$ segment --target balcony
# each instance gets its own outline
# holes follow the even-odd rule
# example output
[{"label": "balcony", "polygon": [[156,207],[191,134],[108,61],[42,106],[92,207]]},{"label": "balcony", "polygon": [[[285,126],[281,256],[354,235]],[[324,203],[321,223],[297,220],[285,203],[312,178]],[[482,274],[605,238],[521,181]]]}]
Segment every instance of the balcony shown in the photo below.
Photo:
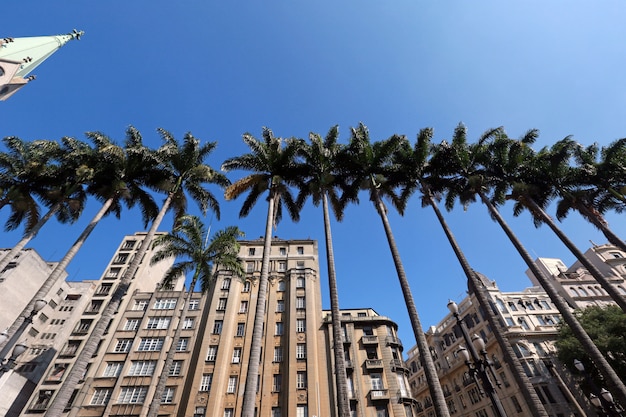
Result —
[{"label": "balcony", "polygon": [[371,401],[378,401],[383,400],[388,401],[389,399],[389,390],[387,389],[374,389],[370,390],[369,395]]},{"label": "balcony", "polygon": [[403,349],[403,347],[402,343],[400,339],[394,336],[387,336],[385,340],[387,345],[390,346],[399,347],[397,348]]},{"label": "balcony", "polygon": [[399,359],[392,359],[390,364],[392,369],[392,371],[396,372],[397,371],[401,371],[407,374],[409,373],[409,369],[407,365],[403,360]]},{"label": "balcony", "polygon": [[348,335],[342,335],[342,341],[344,344],[348,344],[352,343],[351,337]]},{"label": "balcony", "polygon": [[366,369],[370,370],[381,369],[383,368],[383,363],[382,359],[367,359],[365,363],[366,367]]},{"label": "balcony", "polygon": [[361,341],[363,345],[369,345],[378,344],[378,340],[377,336],[373,335],[363,335]]},{"label": "balcony", "polygon": [[411,404],[416,404],[418,403],[416,399],[411,396],[411,395],[408,391],[404,390],[398,390],[397,394],[398,400],[400,403]]}]

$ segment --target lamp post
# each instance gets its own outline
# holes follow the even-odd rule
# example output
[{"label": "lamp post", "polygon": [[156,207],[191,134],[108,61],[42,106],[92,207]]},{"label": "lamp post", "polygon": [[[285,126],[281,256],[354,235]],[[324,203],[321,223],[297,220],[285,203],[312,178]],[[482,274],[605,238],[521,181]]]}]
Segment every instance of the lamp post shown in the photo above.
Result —
[{"label": "lamp post", "polygon": [[[30,314],[22,323],[15,333],[11,336],[4,332],[0,334],[0,344],[6,341],[0,353],[0,363],[2,366],[0,369],[0,377],[15,365],[15,359],[24,352],[28,348],[22,344],[16,344],[18,339],[21,337],[27,327],[33,322],[33,318],[44,308],[47,303],[46,301],[41,299],[36,301]],[[7,355],[11,350],[13,348],[12,355],[7,359],[5,359]]]},{"label": "lamp post", "polygon": [[450,300],[447,304],[448,308],[455,318],[467,345],[467,349],[462,346],[459,350],[463,357],[468,367],[473,378],[477,383],[477,375],[479,376],[483,387],[480,391],[481,395],[487,394],[493,406],[496,417],[507,417],[505,410],[495,390],[495,388],[489,376],[489,371],[499,387],[499,385],[491,364],[488,358],[484,340],[479,336],[475,334],[473,338],[470,338],[468,331],[459,315],[458,306],[454,301]]},{"label": "lamp post", "polygon": [[612,395],[606,388],[599,389],[599,388],[590,376],[586,371],[583,363],[579,359],[574,359],[574,366],[583,375],[593,392],[590,394],[589,399],[592,404],[604,415],[612,417],[622,417],[621,408],[616,404]]}]

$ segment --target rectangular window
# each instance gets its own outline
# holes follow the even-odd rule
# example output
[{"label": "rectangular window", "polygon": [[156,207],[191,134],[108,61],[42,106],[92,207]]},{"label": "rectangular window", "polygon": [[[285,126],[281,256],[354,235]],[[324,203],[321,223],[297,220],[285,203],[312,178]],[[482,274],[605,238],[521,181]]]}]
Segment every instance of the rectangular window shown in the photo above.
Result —
[{"label": "rectangular window", "polygon": [[296,309],[305,309],[305,298],[303,297],[296,297]]},{"label": "rectangular window", "polygon": [[298,246],[297,249],[297,253],[298,255],[302,255],[304,254],[304,250],[303,246]]},{"label": "rectangular window", "polygon": [[282,378],[281,374],[274,374],[273,377],[272,392],[280,392],[281,390]]},{"label": "rectangular window", "polygon": [[255,266],[255,262],[246,262],[246,271],[247,273],[251,273],[254,272]]},{"label": "rectangular window", "polygon": [[374,390],[381,390],[383,389],[382,374],[378,373],[373,373],[371,374],[370,375],[370,379],[371,389]]},{"label": "rectangular window", "polygon": [[238,347],[237,347],[233,349],[232,363],[240,363],[241,361],[242,349]]},{"label": "rectangular window", "polygon": [[298,277],[296,280],[296,288],[305,288],[305,278],[303,277]]},{"label": "rectangular window", "polygon": [[283,323],[281,322],[276,322],[275,325],[275,335],[279,336],[283,334]]},{"label": "rectangular window", "polygon": [[298,373],[297,371],[296,388],[299,389],[305,389],[307,385],[306,376],[306,372],[304,371],[299,371]]},{"label": "rectangular window", "polygon": [[236,336],[238,337],[242,337],[244,336],[245,328],[245,323],[238,323],[237,325]]},{"label": "rectangular window", "polygon": [[251,285],[250,281],[245,281],[243,285],[242,292],[246,293],[251,291],[250,290]]},{"label": "rectangular window", "polygon": [[180,376],[181,374],[183,361],[181,360],[177,360],[173,361],[168,373],[168,376]]},{"label": "rectangular window", "polygon": [[296,417],[308,417],[308,409],[307,405],[298,405],[296,411]]},{"label": "rectangular window", "polygon": [[161,403],[165,403],[166,404],[172,403],[174,398],[175,388],[173,387],[166,387],[164,391],[163,392],[161,399]]},{"label": "rectangular window", "polygon": [[145,311],[148,305],[149,301],[150,300],[136,300],[135,299],[134,304],[132,309],[136,311]]},{"label": "rectangular window", "polygon": [[281,417],[281,411],[280,407],[272,407],[271,416],[272,417]]},{"label": "rectangular window", "polygon": [[237,376],[235,375],[229,377],[227,388],[227,393],[234,393],[236,392],[237,382]]},{"label": "rectangular window", "polygon": [[102,376],[105,377],[115,377],[119,376],[123,367],[123,362],[108,362]]},{"label": "rectangular window", "polygon": [[118,277],[120,273],[121,269],[116,267],[114,268],[110,268],[105,278],[114,279]]},{"label": "rectangular window", "polygon": [[114,258],[113,264],[125,264],[128,258],[128,254],[124,253],[125,254],[118,254],[117,257]]},{"label": "rectangular window", "polygon": [[215,334],[221,334],[223,323],[223,321],[221,320],[216,320],[215,319],[212,333]]},{"label": "rectangular window", "polygon": [[163,345],[164,339],[162,338],[142,338],[140,342],[139,346],[137,350],[140,351],[160,351]]},{"label": "rectangular window", "polygon": [[168,329],[171,319],[170,317],[151,317],[148,321],[146,328],[149,329]]},{"label": "rectangular window", "polygon": [[287,264],[286,261],[278,261],[278,271],[282,272],[286,271],[287,268],[286,267]]},{"label": "rectangular window", "polygon": [[156,363],[155,361],[132,361],[131,366],[129,370],[128,375],[133,376],[149,376],[153,375],[155,369]]},{"label": "rectangular window", "polygon": [[284,312],[285,306],[284,300],[277,300],[276,311],[277,312]]},{"label": "rectangular window", "polygon": [[296,346],[296,359],[306,359],[306,345],[303,343],[298,343]]},{"label": "rectangular window", "polygon": [[117,353],[122,353],[129,352],[132,344],[132,339],[118,339],[114,348],[114,352]]},{"label": "rectangular window", "polygon": [[299,332],[305,332],[305,319],[297,319],[296,322],[296,331]]},{"label": "rectangular window", "polygon": [[[224,411],[224,417],[234,417],[234,409],[232,408],[226,408]],[[255,416],[256,414],[256,407],[255,409]]]},{"label": "rectangular window", "polygon": [[125,250],[129,250],[133,249],[136,243],[136,241],[134,240],[127,240],[126,242],[125,240],[123,247],[121,247]]},{"label": "rectangular window", "polygon": [[200,300],[198,299],[193,299],[189,301],[188,311],[189,310],[198,310],[199,308]]},{"label": "rectangular window", "polygon": [[139,404],[144,402],[146,395],[147,391],[147,387],[141,386],[137,387],[123,387],[118,398],[118,403],[127,404]]},{"label": "rectangular window", "polygon": [[224,290],[229,290],[231,282],[231,279],[229,278],[224,278],[222,282],[221,289]]},{"label": "rectangular window", "polygon": [[107,405],[110,399],[112,393],[112,389],[106,388],[97,388],[94,393],[91,400],[90,405]]},{"label": "rectangular window", "polygon": [[304,261],[297,261],[296,264],[296,269],[300,269],[299,270],[306,268],[305,267]]},{"label": "rectangular window", "polygon": [[204,392],[210,391],[212,380],[212,378],[213,374],[203,374],[202,377],[199,391]]},{"label": "rectangular window", "polygon": [[182,352],[187,351],[188,347],[189,338],[180,338],[177,343],[176,347],[176,351],[178,352]]},{"label": "rectangular window", "polygon": [[248,256],[254,256],[255,254],[255,248],[249,248],[248,251]]},{"label": "rectangular window", "polygon": [[242,300],[240,304],[239,313],[247,313],[248,309],[249,302],[246,300]]},{"label": "rectangular window", "polygon": [[176,299],[156,299],[155,303],[153,308],[156,310],[170,310],[175,308],[176,304]]},{"label": "rectangular window", "polygon": [[217,309],[218,311],[222,311],[226,309],[227,299],[228,298],[221,298],[218,300],[218,304]]},{"label": "rectangular window", "polygon": [[282,247],[280,248],[279,249],[279,254],[284,256],[285,255],[287,254],[286,248]]},{"label": "rectangular window", "polygon": [[195,318],[185,318],[182,329],[193,329],[195,322]]},{"label": "rectangular window", "polygon": [[217,348],[219,347],[215,346],[209,346],[207,353],[206,361],[210,362],[214,362],[216,360]]},{"label": "rectangular window", "polygon": [[[46,380],[46,381],[57,382],[61,381],[65,372],[67,368],[68,363],[57,363],[50,372]],[[21,367],[20,369],[23,373],[24,369]]]},{"label": "rectangular window", "polygon": [[273,362],[282,362],[283,360],[283,351],[281,346],[278,346],[274,347],[274,353]]}]

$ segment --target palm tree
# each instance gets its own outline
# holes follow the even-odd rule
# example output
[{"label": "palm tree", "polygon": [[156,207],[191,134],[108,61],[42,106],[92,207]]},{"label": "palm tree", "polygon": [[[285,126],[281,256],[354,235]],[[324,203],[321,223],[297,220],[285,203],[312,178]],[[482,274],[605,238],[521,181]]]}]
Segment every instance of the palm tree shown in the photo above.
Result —
[{"label": "palm tree", "polygon": [[[122,201],[130,208],[139,203],[143,215],[144,227],[157,215],[158,208],[151,195],[143,189],[139,181],[145,173],[145,167],[139,159],[130,157],[125,153],[123,148],[113,143],[110,138],[96,132],[90,132],[86,134],[95,145],[95,150],[72,138],[63,138],[63,149],[65,157],[78,162],[82,170],[91,170],[87,184],[87,192],[103,202],[101,207],[45,281],[13,324],[8,333],[13,334],[23,321],[30,313],[36,301],[45,297],[53,286],[63,275],[67,266],[74,258],[88,237],[103,217],[110,213],[114,213],[119,219]],[[141,144],[141,139],[134,128],[130,127],[127,131],[127,140],[126,145],[128,149]]]},{"label": "palm tree", "polygon": [[477,275],[470,265],[441,212],[430,190],[429,183],[437,182],[437,178],[428,176],[429,167],[428,159],[433,133],[433,129],[427,128],[419,132],[414,149],[411,149],[408,140],[394,156],[395,161],[404,173],[406,182],[403,186],[403,197],[406,198],[418,188],[422,195],[422,206],[431,206],[466,276],[469,293],[474,294],[481,308],[485,313],[490,326],[503,355],[504,360],[509,366],[526,402],[533,416],[549,417],[514,351],[509,341],[505,335],[506,331],[502,326],[496,315],[486,293],[483,281]]},{"label": "palm tree", "polygon": [[292,220],[298,221],[301,207],[298,207],[289,190],[289,185],[302,176],[296,164],[296,158],[301,144],[299,140],[277,138],[269,128],[263,128],[263,141],[259,140],[248,133],[243,135],[243,140],[250,149],[251,153],[227,159],[222,165],[222,170],[227,171],[239,168],[253,173],[240,179],[227,188],[225,192],[225,200],[233,200],[248,191],[248,194],[239,213],[240,218],[247,216],[262,193],[268,192],[268,208],[266,220],[261,270],[249,360],[246,379],[241,417],[254,417],[259,369],[268,285],[272,227],[281,219],[282,205],[286,206]]},{"label": "palm tree", "polygon": [[348,395],[347,377],[345,365],[345,359],[339,302],[329,210],[329,201],[336,219],[342,221],[344,205],[337,193],[337,189],[346,187],[344,179],[339,173],[338,156],[343,147],[337,143],[338,135],[338,126],[333,126],[329,131],[324,139],[318,134],[312,132],[309,136],[310,144],[301,147],[302,165],[307,173],[305,177],[300,179],[298,200],[298,205],[302,206],[307,198],[311,197],[314,205],[319,206],[320,200],[322,204],[329,287],[334,346],[333,348],[335,363],[335,375],[337,394],[338,417],[349,417],[350,413]]},{"label": "palm tree", "polygon": [[193,271],[191,282],[179,308],[180,316],[172,341],[171,347],[168,352],[146,417],[157,417],[162,396],[165,389],[169,372],[173,362],[176,351],[174,347],[178,345],[187,313],[186,305],[191,296],[198,281],[200,281],[203,292],[215,282],[219,269],[231,271],[234,276],[243,277],[244,273],[241,261],[238,257],[239,245],[236,239],[244,234],[235,226],[229,227],[214,234],[208,243],[208,232],[199,217],[186,215],[180,218],[170,234],[158,236],[153,242],[153,248],[159,248],[150,261],[152,265],[169,258],[184,259],[174,264],[166,273],[162,282],[162,286],[169,287],[173,281]]},{"label": "palm tree", "polygon": [[210,208],[219,220],[220,213],[217,198],[203,185],[214,184],[224,188],[230,183],[225,176],[212,168],[204,162],[216,145],[215,141],[201,145],[199,140],[189,133],[185,134],[182,144],[177,141],[170,133],[162,129],[157,129],[165,143],[154,152],[141,145],[139,132],[134,132],[136,146],[127,149],[128,156],[142,161],[149,174],[142,178],[145,184],[159,191],[165,192],[167,196],[157,216],[153,221],[135,256],[120,281],[110,300],[85,343],[73,366],[46,413],[47,417],[59,417],[68,403],[74,389],[77,385],[115,313],[119,308],[122,298],[126,293],[143,257],[148,249],[167,211],[173,208],[175,222],[187,211],[187,193],[197,202],[203,214]]},{"label": "palm tree", "polygon": [[395,152],[406,139],[401,136],[395,135],[382,141],[371,144],[367,127],[361,123],[357,128],[352,128],[352,135],[346,151],[346,158],[340,162],[346,174],[353,185],[345,192],[345,199],[351,201],[358,201],[358,190],[365,190],[369,193],[369,197],[381,219],[397,273],[419,352],[423,362],[425,374],[437,417],[448,417],[449,413],[433,360],[420,321],[408,281],[392,231],[387,215],[387,209],[382,198],[387,198],[401,215],[404,211],[406,199],[398,197],[396,190],[401,184],[402,174],[390,163]]},{"label": "palm tree", "polygon": [[501,129],[493,129],[484,133],[476,144],[468,145],[466,141],[466,128],[460,124],[455,131],[454,137],[451,145],[443,142],[437,147],[430,163],[437,168],[437,174],[445,184],[446,197],[446,207],[451,209],[457,197],[464,206],[475,199],[477,195],[486,206],[492,218],[497,221],[505,233],[558,310],[569,327],[580,342],[587,351],[615,395],[619,398],[620,402],[626,403],[626,387],[595,345],[570,309],[566,302],[557,291],[550,280],[536,265],[528,252],[500,214],[496,207],[488,197],[485,190],[492,184],[486,168],[490,156],[486,142],[495,136],[501,134]]},{"label": "palm tree", "polygon": [[[62,223],[73,222],[79,217],[84,207],[86,197],[82,184],[88,172],[84,171],[71,160],[63,157],[61,148],[57,142],[45,140],[25,142],[15,136],[2,139],[9,151],[5,153],[0,153],[0,168],[3,193],[0,208],[9,205],[12,212],[5,226],[6,230],[15,230],[24,220],[26,224],[24,237],[0,260],[0,272],[4,269],[33,237],[35,237],[43,225],[54,216]],[[48,212],[40,218],[38,200],[48,207]]]}]

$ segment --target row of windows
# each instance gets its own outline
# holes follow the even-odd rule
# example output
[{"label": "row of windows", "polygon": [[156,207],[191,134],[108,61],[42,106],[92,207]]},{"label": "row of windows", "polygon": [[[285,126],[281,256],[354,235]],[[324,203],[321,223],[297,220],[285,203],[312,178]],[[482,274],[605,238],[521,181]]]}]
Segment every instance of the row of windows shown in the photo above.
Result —
[{"label": "row of windows", "polygon": [[[117,403],[124,404],[140,404],[144,402],[147,394],[148,387],[144,386],[139,386],[137,387],[122,387],[121,391],[117,399]],[[112,388],[97,388],[92,396],[90,404],[93,405],[107,405],[111,397],[112,392]],[[166,387],[161,398],[161,403],[172,403],[173,399],[174,399],[175,387]]]},{"label": "row of windows", "polygon": [[[223,278],[221,285],[221,290],[229,290],[232,282],[231,278]],[[296,277],[296,288],[303,289],[305,288],[305,283],[306,281],[304,277]],[[283,279],[277,282],[277,291],[286,291],[286,283]],[[245,281],[243,285],[242,292],[246,293],[250,292],[250,288],[251,284],[250,281]],[[253,272],[254,266],[247,265],[247,272]],[[304,267],[304,265],[301,266]]]},{"label": "row of windows", "polygon": [[[248,248],[248,256],[255,256],[257,252],[257,248]],[[303,255],[304,253],[304,247],[302,246],[296,246],[296,251],[298,255]],[[287,248],[283,247],[279,247],[279,255],[287,255]],[[262,252],[262,248],[259,248],[261,251]]]},{"label": "row of windows", "polygon": [[[158,330],[163,329],[168,329],[171,322],[171,317],[151,317],[146,325],[146,329]],[[138,317],[137,319],[127,319],[127,320],[122,330],[129,331],[133,331],[138,330],[141,321]],[[195,318],[192,317],[184,319],[182,329],[193,329],[195,322]]]},{"label": "row of windows", "polygon": [[[132,376],[152,376],[156,366],[156,361],[132,361],[129,369],[127,375]],[[120,375],[124,366],[124,362],[108,362],[102,374],[103,377],[116,377]],[[180,376],[182,368],[183,361],[179,360],[174,360],[170,368],[168,374],[170,376]]]},{"label": "row of windows", "polygon": [[[159,351],[163,348],[164,338],[142,338],[136,351]],[[130,351],[134,339],[118,339],[114,348],[112,352],[119,353],[125,353]],[[189,338],[180,338],[177,343],[176,347],[176,351],[186,351],[188,347]]]},{"label": "row of windows", "polygon": [[[218,349],[218,345],[209,346],[206,357],[206,362],[215,362],[217,355]],[[296,346],[296,359],[306,359],[306,343],[298,343]],[[275,346],[273,354],[273,362],[283,362],[283,350],[281,346]],[[240,363],[242,355],[242,348],[237,347],[233,349],[232,363]]]},{"label": "row of windows", "polygon": [[[171,310],[175,309],[177,301],[176,299],[157,299],[153,305],[153,309],[158,310]],[[132,310],[139,311],[144,311],[148,308],[149,300],[147,299],[137,299],[134,303]],[[199,310],[200,299],[191,299],[188,304],[188,310]]]}]

